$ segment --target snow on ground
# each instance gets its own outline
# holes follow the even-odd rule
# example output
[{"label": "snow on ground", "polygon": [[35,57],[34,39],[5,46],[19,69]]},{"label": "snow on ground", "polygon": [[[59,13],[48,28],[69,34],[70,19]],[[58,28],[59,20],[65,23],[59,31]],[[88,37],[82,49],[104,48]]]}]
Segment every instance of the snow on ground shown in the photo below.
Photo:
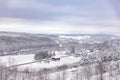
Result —
[{"label": "snow on ground", "polygon": [[20,69],[21,70],[27,68],[28,68],[31,67],[29,68],[36,70],[34,69],[39,70],[42,68],[53,68],[59,66],[61,66],[67,64],[68,65],[79,61],[80,59],[78,56],[77,58],[72,56],[68,56],[68,57],[61,58],[60,61],[50,61],[49,63],[41,62],[42,63],[39,62],[31,64],[25,65],[19,67]]},{"label": "snow on ground", "polygon": [[[100,80],[100,74],[90,75],[92,76],[87,75],[90,73],[84,72],[83,68],[84,69],[85,68],[81,66],[81,67],[69,69],[62,71],[55,72],[50,74],[49,77],[50,75],[50,80],[96,80]],[[119,74],[115,74],[115,73],[112,75],[111,75],[107,72],[103,74],[103,80],[120,80],[120,75]],[[63,78],[64,76],[64,79]]]},{"label": "snow on ground", "polygon": [[74,39],[78,40],[90,38],[90,36],[59,36],[59,38],[63,38],[67,39],[65,38],[69,39],[72,38],[70,39]]},{"label": "snow on ground", "polygon": [[[53,68],[58,66],[62,66],[63,65],[68,64],[68,65],[79,61],[81,58],[80,57],[68,56],[63,57],[63,55],[61,55],[62,57],[60,60],[56,61],[52,61],[51,59],[49,63],[46,63],[42,61],[41,63],[39,62],[34,63],[20,66],[19,67],[20,70],[24,70],[25,68],[29,68],[38,70],[42,68]],[[14,59],[15,61],[15,63],[13,65],[26,63],[34,61],[34,55],[32,54],[28,55],[23,55],[9,56],[1,56],[0,59],[2,62],[7,64],[8,66],[9,62],[9,59]]]},{"label": "snow on ground", "polygon": [[24,63],[31,62],[34,60],[34,54],[29,54],[31,55],[14,55],[4,56],[0,56],[0,60],[1,62],[6,64],[7,66],[9,64],[9,60],[13,60],[13,64],[12,65],[20,64]]},{"label": "snow on ground", "polygon": [[[57,80],[55,79],[60,80],[62,77],[63,79],[64,80],[72,80],[73,76],[74,76],[72,70],[74,69],[69,70],[71,69],[68,70],[55,72],[50,74],[49,77],[50,75],[50,80]],[[74,70],[76,70],[75,68]]]},{"label": "snow on ground", "polygon": [[[66,64],[71,64],[79,61],[80,59],[80,57],[68,56],[66,56],[60,59],[62,60],[59,61],[50,61],[50,63],[46,63],[42,62],[41,63],[39,62],[31,64],[25,65],[19,67],[20,70],[28,68],[35,70],[40,70],[42,68],[49,68],[59,66]],[[86,77],[85,73],[86,74],[83,69],[85,68],[82,66],[80,66],[80,67],[68,69],[63,71],[60,71],[52,73],[49,74],[50,78],[50,80],[59,80],[59,78],[60,76],[66,78],[63,80],[77,80],[76,78],[79,74],[79,78],[82,78],[83,80],[87,80],[85,79]],[[28,55],[18,55],[12,56],[14,55],[10,56],[1,56],[0,58],[2,62],[6,62],[7,65],[8,63],[8,61],[11,57],[11,59],[15,59],[16,63],[16,64],[20,64],[34,61],[34,55],[32,54]],[[114,75],[110,77],[108,73],[105,73],[104,76],[104,80],[109,80],[109,78],[112,80],[120,80],[120,76],[115,74]],[[88,80],[96,80],[98,79],[100,75],[94,75]],[[78,74],[78,75],[75,74],[79,73]],[[93,67],[92,69],[94,69]],[[93,65],[94,67],[94,64]]]}]

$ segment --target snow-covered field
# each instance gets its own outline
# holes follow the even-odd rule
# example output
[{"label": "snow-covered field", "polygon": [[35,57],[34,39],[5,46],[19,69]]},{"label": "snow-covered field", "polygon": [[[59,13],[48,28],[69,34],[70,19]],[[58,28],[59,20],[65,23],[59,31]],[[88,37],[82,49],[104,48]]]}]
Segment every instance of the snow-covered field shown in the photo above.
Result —
[{"label": "snow-covered field", "polygon": [[92,36],[59,36],[59,38],[72,39],[80,40],[83,39],[87,39],[91,37]]},{"label": "snow-covered field", "polygon": [[[100,79],[100,75],[96,73],[97,74],[92,74],[96,71],[95,66],[95,64],[93,64],[88,66],[81,66],[74,68],[76,67],[69,69],[67,69],[59,71],[59,70],[55,72],[48,74],[44,75],[46,74],[43,75],[48,76],[45,78],[49,77],[49,79],[47,80],[88,80],[89,77],[89,80],[98,80]],[[52,61],[51,59],[49,63],[41,62],[42,63],[38,62],[34,63],[20,66],[18,68],[19,70],[23,70],[27,68],[31,69],[32,70],[37,71],[43,68],[48,68],[50,69],[56,67],[61,66],[65,64],[67,64],[67,65],[75,63],[81,60],[81,59],[82,58],[78,57],[71,56],[59,55],[60,58],[61,56],[63,57],[60,60],[61,61]],[[5,64],[9,65],[10,60],[13,60],[13,64],[11,65],[14,65],[26,63],[30,62],[35,61],[34,58],[34,54],[29,54],[31,55],[22,55],[2,56],[0,58],[1,62],[5,63]],[[119,73],[116,73],[112,72],[113,75],[111,77],[111,74],[110,76],[111,72],[105,72],[107,73],[103,73],[103,79],[106,80],[120,80],[120,78]],[[19,79],[17,80],[21,80],[23,79]],[[18,76],[20,76],[19,73]],[[63,56],[65,56],[64,58]],[[23,77],[22,75],[21,77]],[[30,80],[32,80],[31,78]],[[34,80],[36,80],[35,78]]]},{"label": "snow-covered field", "polygon": [[[63,55],[59,55],[61,56],[62,56],[62,57],[59,61],[52,61],[51,59],[49,63],[45,63],[43,60],[41,63],[39,62],[34,63],[20,66],[18,68],[21,70],[25,70],[23,69],[29,68],[38,70],[42,68],[53,68],[59,66],[61,66],[67,64],[67,65],[72,64],[76,62],[80,61],[81,58],[79,57],[69,56],[65,56],[64,58]],[[23,55],[9,56],[1,56],[0,58],[1,62],[9,66],[9,65],[10,60],[14,60],[13,61],[12,65],[14,65],[26,63],[30,62],[35,61],[34,59],[34,55],[32,54],[28,55]]]},{"label": "snow-covered field", "polygon": [[16,55],[4,56],[0,56],[0,61],[5,64],[8,65],[11,60],[13,61],[12,65],[20,64],[24,63],[31,62],[34,60],[34,54],[29,54],[31,55]]}]

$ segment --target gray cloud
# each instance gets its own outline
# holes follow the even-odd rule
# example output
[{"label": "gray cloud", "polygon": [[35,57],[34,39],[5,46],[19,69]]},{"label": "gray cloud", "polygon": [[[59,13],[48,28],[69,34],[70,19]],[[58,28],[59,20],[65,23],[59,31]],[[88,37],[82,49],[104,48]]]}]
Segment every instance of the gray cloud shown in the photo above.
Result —
[{"label": "gray cloud", "polygon": [[[0,0],[0,21],[0,29],[3,30],[20,30],[22,31],[23,29],[22,28],[24,27],[24,30],[30,32],[38,32],[40,31],[48,32],[47,30],[45,31],[45,27],[47,29],[54,33],[59,32],[65,32],[65,31],[69,33],[70,32],[76,33],[77,32],[95,33],[104,32],[108,33],[119,32],[118,30],[120,26],[119,11],[116,10],[119,10],[117,0],[115,0],[116,2],[113,2],[113,0],[99,0],[101,1],[95,0],[68,0],[70,1],[66,0]],[[9,28],[7,27],[10,26],[15,26],[13,27]],[[23,26],[21,29],[19,25]],[[9,18],[9,20],[5,20],[7,18]],[[4,20],[2,19],[1,18],[5,18]],[[4,28],[2,27],[3,25],[4,27]],[[109,2],[111,1],[112,3]],[[10,21],[13,20],[12,22]],[[13,23],[15,22],[16,24]]]}]

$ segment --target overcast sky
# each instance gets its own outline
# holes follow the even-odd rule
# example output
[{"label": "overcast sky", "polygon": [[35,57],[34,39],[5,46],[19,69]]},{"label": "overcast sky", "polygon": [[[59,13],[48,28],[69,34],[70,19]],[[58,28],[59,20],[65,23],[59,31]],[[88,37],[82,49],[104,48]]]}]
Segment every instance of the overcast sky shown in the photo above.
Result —
[{"label": "overcast sky", "polygon": [[60,34],[67,33],[72,33],[76,34],[87,33],[93,34],[94,33],[111,33],[116,34],[120,33],[120,0],[0,0],[0,31],[6,31],[19,32],[38,33],[48,33],[46,34],[53,33],[62,33]]}]

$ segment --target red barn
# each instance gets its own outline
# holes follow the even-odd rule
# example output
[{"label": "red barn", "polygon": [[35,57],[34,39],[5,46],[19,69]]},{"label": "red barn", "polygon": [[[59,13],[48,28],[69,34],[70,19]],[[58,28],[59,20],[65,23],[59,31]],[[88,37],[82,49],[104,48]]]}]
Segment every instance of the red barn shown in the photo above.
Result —
[{"label": "red barn", "polygon": [[52,58],[53,61],[57,61],[61,59],[59,58]]},{"label": "red barn", "polygon": [[60,60],[60,56],[58,55],[54,56],[52,59],[53,61],[57,61]]}]

